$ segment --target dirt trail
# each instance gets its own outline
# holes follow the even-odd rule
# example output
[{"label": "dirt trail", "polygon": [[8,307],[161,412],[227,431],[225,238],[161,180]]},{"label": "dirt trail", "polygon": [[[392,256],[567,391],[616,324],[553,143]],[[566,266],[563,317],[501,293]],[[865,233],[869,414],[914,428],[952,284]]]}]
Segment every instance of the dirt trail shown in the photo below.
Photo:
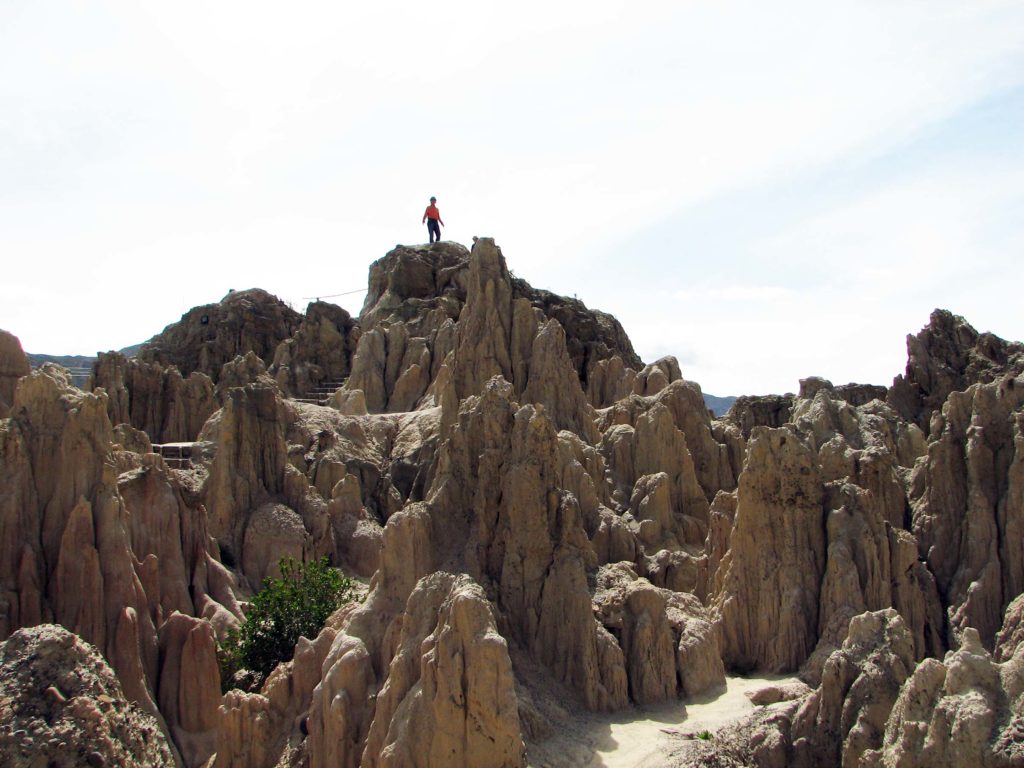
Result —
[{"label": "dirt trail", "polygon": [[529,748],[531,768],[660,768],[664,766],[667,749],[680,734],[696,734],[705,730],[712,732],[754,710],[746,695],[748,691],[796,679],[785,677],[755,678],[729,677],[725,691],[685,702],[677,702],[657,707],[636,708],[607,716],[579,713],[568,722],[560,724],[558,734],[542,743]]}]

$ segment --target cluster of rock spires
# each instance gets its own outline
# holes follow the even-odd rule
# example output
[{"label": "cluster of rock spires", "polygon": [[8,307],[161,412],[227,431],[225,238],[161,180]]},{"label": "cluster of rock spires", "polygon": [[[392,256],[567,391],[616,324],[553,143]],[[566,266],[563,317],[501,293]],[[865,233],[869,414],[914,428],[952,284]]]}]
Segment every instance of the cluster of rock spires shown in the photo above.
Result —
[{"label": "cluster of rock spires", "polygon": [[[1024,347],[976,332],[961,318],[940,310],[909,344],[908,370],[889,389],[805,379],[798,395],[740,399],[725,417],[714,420],[672,357],[643,366],[616,319],[513,278],[493,240],[481,238],[470,253],[455,244],[397,248],[371,267],[368,295],[359,318],[319,301],[301,315],[259,289],[232,293],[219,304],[193,309],[129,359],[116,353],[99,355],[90,392],[78,390],[55,365],[31,372],[16,338],[0,331],[0,665],[0,763],[7,765],[171,765],[220,768],[527,765],[529,746],[551,736],[559,699],[604,712],[694,696],[723,686],[726,672],[800,673],[810,688],[788,692],[710,747],[695,743],[679,764],[786,766],[1024,766]],[[370,580],[367,599],[338,611],[317,638],[305,638],[256,692],[222,691],[216,645],[244,616],[245,602],[285,554],[306,561],[324,556],[347,573]],[[192,468],[171,470],[152,445],[195,441]],[[294,399],[322,383],[344,381],[324,407]]]}]

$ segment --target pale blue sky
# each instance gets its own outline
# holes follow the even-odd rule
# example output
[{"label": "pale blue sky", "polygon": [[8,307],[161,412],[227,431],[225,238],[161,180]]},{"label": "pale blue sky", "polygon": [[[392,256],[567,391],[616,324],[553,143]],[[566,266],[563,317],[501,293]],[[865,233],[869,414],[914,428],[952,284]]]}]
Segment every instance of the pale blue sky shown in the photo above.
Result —
[{"label": "pale blue sky", "polygon": [[[230,288],[263,287],[302,308],[303,298],[365,287],[367,266],[396,244],[425,241],[420,219],[428,197],[436,194],[451,240],[493,235],[517,275],[618,316],[644,359],[675,353],[686,376],[717,395],[791,390],[807,375],[887,384],[905,365],[905,334],[917,332],[937,305],[965,315],[978,329],[1024,339],[1019,299],[1024,249],[1024,7],[1018,2],[525,2],[494,9],[480,2],[378,3],[358,9],[329,4],[196,3],[38,3],[10,0],[0,7],[0,326],[18,335],[28,351],[89,354],[142,341],[197,304],[219,300]],[[338,300],[357,314],[361,295]]]}]

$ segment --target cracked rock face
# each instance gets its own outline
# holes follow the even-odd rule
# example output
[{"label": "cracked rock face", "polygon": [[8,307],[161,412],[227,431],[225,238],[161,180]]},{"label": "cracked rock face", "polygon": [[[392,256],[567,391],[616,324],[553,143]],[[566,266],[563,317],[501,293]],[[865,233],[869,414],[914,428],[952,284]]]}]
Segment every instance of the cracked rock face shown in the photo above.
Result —
[{"label": "cracked rock face", "polygon": [[103,387],[108,397],[108,414],[112,425],[127,424],[146,433],[154,443],[189,442],[195,439],[207,419],[218,407],[213,381],[204,373],[194,371],[185,379],[174,365],[166,368],[157,363],[148,363],[135,359],[129,360],[120,352],[101,353],[93,367],[92,379],[94,389]]},{"label": "cracked rock face", "polygon": [[985,767],[1024,765],[1024,718],[1022,714],[1024,691],[1024,654],[1019,650],[1002,664],[995,662],[981,643],[977,632],[970,628],[964,634],[962,647],[947,654],[944,660],[928,659],[918,665],[903,687],[888,719],[882,748],[867,756],[863,763],[867,766],[905,766],[909,768],[951,768],[955,766],[975,765]]},{"label": "cracked rock face", "polygon": [[753,432],[747,447],[747,458],[739,482],[736,513],[728,550],[719,567],[724,574],[718,605],[722,616],[725,661],[732,668],[780,672],[796,670],[809,656],[817,640],[819,598],[826,557],[826,535],[823,511],[823,485],[814,453],[792,429],[772,429],[761,427]]},{"label": "cracked rock face", "polygon": [[140,361],[159,364],[164,367],[175,366],[185,378],[195,371],[206,374],[216,383],[223,365],[250,350],[266,363],[270,363],[279,344],[296,335],[304,317],[264,290],[254,289],[231,292],[218,303],[194,308],[181,317],[179,322],[169,325],[159,334],[148,341],[138,353]]},{"label": "cracked rock face", "polygon": [[989,333],[979,333],[963,318],[944,310],[934,310],[929,323],[917,336],[907,336],[908,361],[905,373],[895,379],[887,400],[907,419],[926,429],[933,413],[940,410],[951,393],[965,390],[974,383],[988,383],[1007,375],[1016,376],[1024,372],[1024,345],[1005,341]]},{"label": "cracked rock face", "polygon": [[492,611],[482,589],[468,577],[437,572],[420,580],[410,596],[385,684],[378,696],[374,720],[369,730],[361,764],[365,768],[411,766],[434,768],[453,765],[468,765],[499,768],[525,765],[525,751],[521,733],[511,664],[505,639],[497,632]]}]

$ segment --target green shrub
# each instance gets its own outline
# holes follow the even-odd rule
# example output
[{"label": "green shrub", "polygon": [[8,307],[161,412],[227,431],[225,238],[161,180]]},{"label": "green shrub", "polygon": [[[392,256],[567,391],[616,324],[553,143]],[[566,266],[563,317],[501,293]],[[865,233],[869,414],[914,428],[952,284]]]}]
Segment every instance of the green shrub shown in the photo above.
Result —
[{"label": "green shrub", "polygon": [[[355,583],[328,564],[327,558],[305,564],[287,556],[279,562],[281,578],[266,578],[262,589],[253,598],[245,619],[237,629],[231,630],[221,649],[222,680],[225,689],[235,687],[240,678],[248,678],[243,686],[251,689],[259,686],[266,677],[279,663],[290,660],[299,637],[314,638],[320,632],[329,616],[339,607],[356,599]],[[239,674],[244,670],[249,676]]]},{"label": "green shrub", "polygon": [[695,734],[696,738],[702,740],[708,741],[713,739],[713,735],[710,731],[705,729]]}]

